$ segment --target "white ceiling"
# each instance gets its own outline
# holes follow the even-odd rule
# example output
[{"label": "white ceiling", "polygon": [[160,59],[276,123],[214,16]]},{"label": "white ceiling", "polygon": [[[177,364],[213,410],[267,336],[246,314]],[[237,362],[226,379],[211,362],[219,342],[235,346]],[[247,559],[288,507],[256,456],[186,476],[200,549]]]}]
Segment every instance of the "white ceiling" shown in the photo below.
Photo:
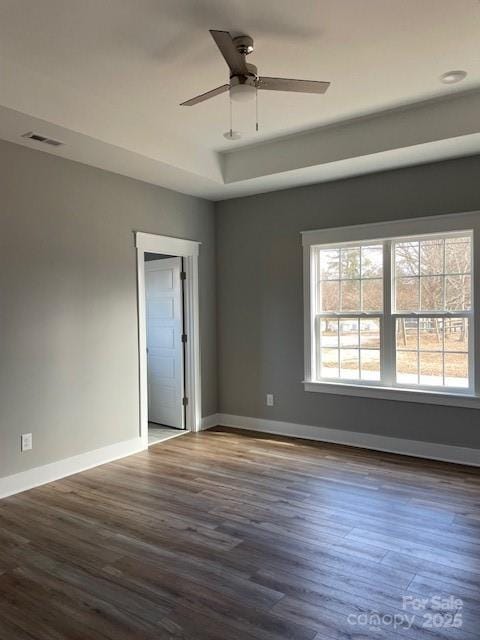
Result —
[{"label": "white ceiling", "polygon": [[[215,199],[302,183],[299,172],[308,165],[304,181],[332,178],[322,172],[312,175],[315,155],[306,162],[297,146],[298,163],[275,168],[276,141],[314,129],[317,136],[322,127],[430,99],[434,109],[439,97],[480,88],[480,2],[474,0],[254,0],[17,0],[0,0],[0,137],[47,150],[18,136],[31,128],[67,142],[53,153],[191,193]],[[332,81],[325,96],[260,92],[260,134],[254,134],[254,105],[234,106],[234,128],[243,131],[242,141],[228,144],[222,136],[229,125],[229,102],[226,94],[194,107],[179,107],[179,102],[227,82],[226,66],[209,34],[209,28],[230,30],[233,34],[247,33],[255,39],[255,52],[249,57],[261,74]],[[421,146],[444,139],[440,130],[433,139],[423,140],[418,120],[419,139],[411,138],[409,162],[423,161]],[[451,69],[466,69],[468,79],[456,86],[441,85],[438,76]],[[480,150],[466,138],[439,157]],[[262,165],[256,173],[228,169],[242,162],[257,166],[261,157]],[[331,159],[318,161],[319,166],[339,161],[330,135]],[[454,100],[449,114],[444,114],[442,124],[456,121]],[[349,157],[355,158],[380,152],[358,148]],[[379,163],[365,162],[368,171],[386,166],[378,156]],[[457,133],[463,137],[476,134],[471,130]],[[451,130],[448,138],[458,137]],[[363,118],[356,125],[363,128]]]}]

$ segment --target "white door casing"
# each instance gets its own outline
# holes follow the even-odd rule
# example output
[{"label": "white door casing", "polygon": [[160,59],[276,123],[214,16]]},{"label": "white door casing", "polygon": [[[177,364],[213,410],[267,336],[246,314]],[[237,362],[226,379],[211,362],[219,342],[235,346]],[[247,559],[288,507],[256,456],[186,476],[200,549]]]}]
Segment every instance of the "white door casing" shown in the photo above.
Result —
[{"label": "white door casing", "polygon": [[145,292],[145,253],[167,254],[182,257],[186,276],[184,283],[184,307],[185,327],[188,338],[185,347],[185,394],[188,400],[186,407],[186,429],[194,432],[200,430],[202,426],[201,373],[199,310],[199,277],[198,262],[201,243],[196,241],[135,231],[134,235],[137,254],[137,286],[139,377],[139,429],[144,448],[148,448],[148,393]]},{"label": "white door casing", "polygon": [[184,391],[184,361],[182,335],[183,331],[183,310],[181,276],[182,268],[182,261],[180,257],[175,257],[145,262],[145,282],[147,333],[147,367],[148,389],[148,409],[149,421],[181,429],[185,428],[183,403]]}]

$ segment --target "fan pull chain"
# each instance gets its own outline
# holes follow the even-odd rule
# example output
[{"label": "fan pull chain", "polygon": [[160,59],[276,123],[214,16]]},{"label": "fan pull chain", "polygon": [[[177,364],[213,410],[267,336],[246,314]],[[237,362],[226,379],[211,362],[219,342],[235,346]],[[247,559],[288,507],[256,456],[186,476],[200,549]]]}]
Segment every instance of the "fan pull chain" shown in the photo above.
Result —
[{"label": "fan pull chain", "polygon": [[258,134],[259,129],[258,114],[258,87],[256,84],[256,94],[255,98],[256,102],[256,131]]},{"label": "fan pull chain", "polygon": [[229,103],[230,123],[230,129],[229,131],[230,135],[230,139],[233,139],[233,124],[232,105],[232,100],[230,95],[229,97]]}]

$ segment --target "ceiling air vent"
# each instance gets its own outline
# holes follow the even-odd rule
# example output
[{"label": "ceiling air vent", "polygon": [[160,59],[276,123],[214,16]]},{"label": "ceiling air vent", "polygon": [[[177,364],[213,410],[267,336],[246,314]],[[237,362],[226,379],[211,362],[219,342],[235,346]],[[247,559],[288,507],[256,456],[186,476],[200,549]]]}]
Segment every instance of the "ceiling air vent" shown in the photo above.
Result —
[{"label": "ceiling air vent", "polygon": [[59,141],[42,135],[34,132],[29,132],[22,135],[23,138],[26,138],[52,146],[60,146],[65,144]]}]

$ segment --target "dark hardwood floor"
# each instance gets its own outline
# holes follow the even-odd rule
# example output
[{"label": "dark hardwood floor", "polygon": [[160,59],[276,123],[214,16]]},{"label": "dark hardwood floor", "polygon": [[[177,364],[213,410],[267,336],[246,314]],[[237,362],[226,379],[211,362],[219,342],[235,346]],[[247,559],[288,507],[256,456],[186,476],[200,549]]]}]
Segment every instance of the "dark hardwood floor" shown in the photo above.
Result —
[{"label": "dark hardwood floor", "polygon": [[[480,633],[480,473],[473,469],[338,446],[266,436],[220,428],[169,440],[138,454],[0,501],[0,640],[93,640],[102,639],[277,640],[453,639],[478,640]],[[417,598],[425,608],[417,611],[402,608],[403,596]],[[437,603],[449,608],[438,612]]]}]

